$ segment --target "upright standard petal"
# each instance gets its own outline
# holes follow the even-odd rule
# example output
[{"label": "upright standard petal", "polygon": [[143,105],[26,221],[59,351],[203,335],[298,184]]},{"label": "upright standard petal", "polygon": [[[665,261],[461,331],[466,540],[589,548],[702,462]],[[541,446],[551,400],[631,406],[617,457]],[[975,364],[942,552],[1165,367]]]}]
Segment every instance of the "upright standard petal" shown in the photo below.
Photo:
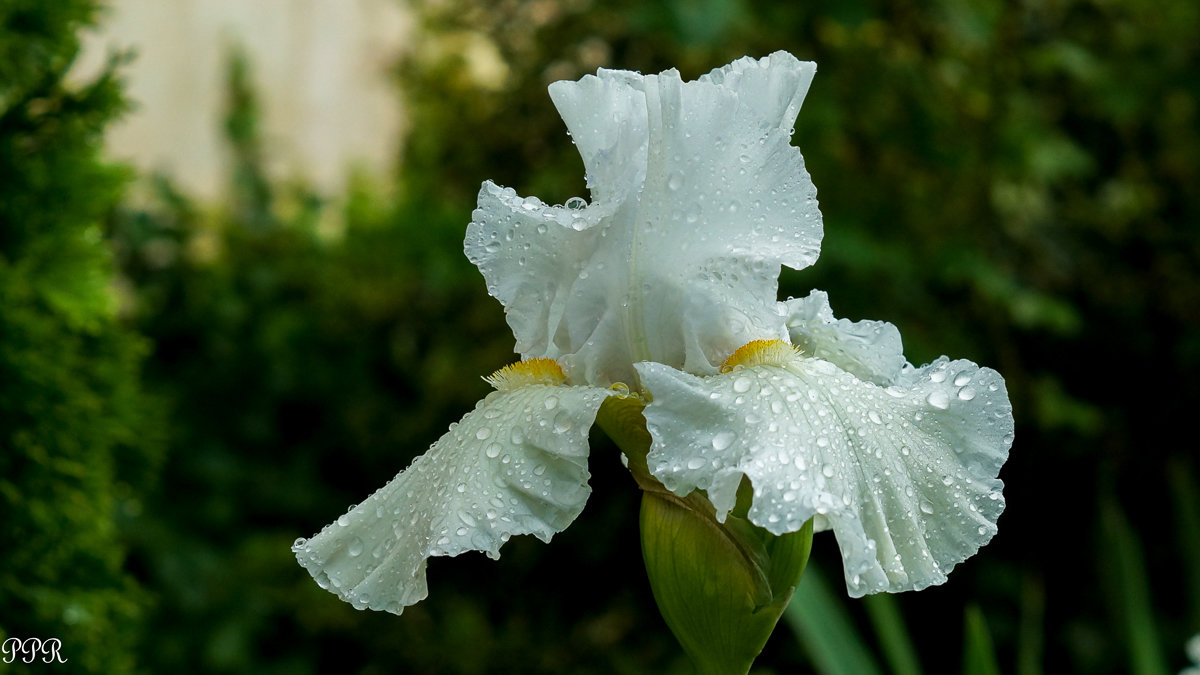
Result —
[{"label": "upright standard petal", "polygon": [[790,298],[784,304],[790,341],[805,354],[826,360],[862,379],[884,386],[894,383],[907,362],[903,354],[902,340],[898,329],[890,323],[870,320],[854,322],[834,317],[825,291],[813,290],[806,298]]},{"label": "upright standard petal", "polygon": [[544,541],[566,528],[582,510],[588,495],[588,432],[608,391],[602,389],[534,384],[490,394],[405,471],[311,539],[297,541],[292,552],[320,585],[356,607],[385,610],[396,614],[427,596],[425,573],[427,558],[438,555],[451,556],[475,549],[497,559],[500,548],[512,535],[532,534]]},{"label": "upright standard petal", "polygon": [[705,379],[653,363],[637,364],[644,384],[654,397],[644,412],[653,441],[647,461],[652,474],[679,496],[704,488],[720,515],[732,508],[740,480],[746,475],[753,485],[753,499],[749,520],[775,534],[796,531],[810,518],[822,519],[837,535],[850,595],[919,589],[943,582],[952,567],[976,552],[996,532],[996,520],[1003,509],[1002,483],[997,477],[1012,441],[1013,419],[1003,379],[996,372],[967,361],[942,358],[920,369],[906,368],[894,386],[882,387],[861,379],[828,361],[796,355],[777,364],[748,365]]},{"label": "upright standard petal", "polygon": [[604,69],[577,82],[555,82],[550,92],[584,158],[594,202],[575,201],[576,208],[550,206],[485,183],[465,241],[467,256],[481,269],[491,293],[503,303],[521,355],[562,358],[573,381],[597,385],[636,381],[635,362],[649,360],[700,373],[716,373],[716,364],[736,347],[752,339],[784,337],[776,296],[780,265],[801,269],[816,260],[823,231],[814,188],[798,148],[790,145],[791,127],[816,68],[780,51],[761,60],[741,59],[694,82],[683,82],[675,70],[648,76]]}]

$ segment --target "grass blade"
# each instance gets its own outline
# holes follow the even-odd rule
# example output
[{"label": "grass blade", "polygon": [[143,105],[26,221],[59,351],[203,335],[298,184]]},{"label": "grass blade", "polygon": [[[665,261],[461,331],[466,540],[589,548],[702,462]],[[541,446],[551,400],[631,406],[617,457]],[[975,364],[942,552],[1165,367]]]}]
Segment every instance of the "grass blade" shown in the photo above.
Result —
[{"label": "grass blade", "polygon": [[1120,618],[1127,644],[1130,672],[1134,675],[1165,675],[1169,673],[1158,636],[1150,596],[1150,591],[1141,544],[1118,504],[1110,497],[1101,504],[1100,524],[1103,544],[1101,554],[1110,565],[1108,582],[1117,602],[1116,613]]},{"label": "grass blade", "polygon": [[895,596],[887,593],[866,596],[862,600],[879,641],[883,654],[891,673],[895,675],[919,675],[923,672],[919,664],[916,652],[899,607],[899,603]]},{"label": "grass blade", "polygon": [[815,670],[822,675],[880,675],[881,671],[868,646],[861,638],[845,608],[845,601],[834,594],[816,566],[809,565],[784,615],[788,623],[811,658]]},{"label": "grass blade", "polygon": [[963,666],[962,671],[963,675],[1002,675],[984,615],[978,605],[970,604],[965,610],[964,633]]}]

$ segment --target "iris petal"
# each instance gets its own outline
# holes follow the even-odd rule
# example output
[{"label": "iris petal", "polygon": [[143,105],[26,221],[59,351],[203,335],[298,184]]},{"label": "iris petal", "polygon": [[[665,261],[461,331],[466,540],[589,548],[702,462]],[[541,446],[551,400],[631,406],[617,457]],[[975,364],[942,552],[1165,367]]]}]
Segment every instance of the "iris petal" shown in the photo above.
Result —
[{"label": "iris petal", "polygon": [[793,298],[786,301],[787,323],[791,342],[805,354],[829,361],[860,378],[884,386],[894,383],[906,363],[900,333],[895,326],[887,322],[868,320],[854,322],[834,317],[825,291],[814,290],[806,298]]},{"label": "iris petal", "polygon": [[700,373],[714,373],[724,356],[751,339],[784,337],[779,305],[775,301],[780,265],[801,269],[816,261],[823,229],[813,186],[799,149],[790,144],[791,127],[816,68],[781,51],[761,60],[741,59],[694,82],[683,82],[675,70],[647,76],[607,69],[576,82],[557,82],[550,91],[583,156],[594,202],[580,209],[549,206],[486,182],[466,237],[465,250],[487,280],[489,291],[503,303],[521,355],[561,358],[573,381],[603,386],[616,382],[635,383],[634,362],[649,360]]},{"label": "iris petal", "polygon": [[952,567],[976,552],[996,532],[996,520],[1003,509],[1002,483],[997,477],[1012,441],[1013,419],[1003,379],[996,372],[964,360],[950,361],[944,357],[920,369],[905,368],[893,386],[880,387],[819,358],[799,358],[782,365],[755,365],[704,379],[654,363],[637,364],[644,384],[654,397],[644,412],[653,441],[647,461],[651,472],[677,495],[704,488],[721,516],[731,508],[743,474],[751,480],[754,493],[749,519],[774,534],[796,531],[810,518],[822,519],[837,535],[850,595],[918,589],[943,582]]},{"label": "iris petal", "polygon": [[453,556],[473,549],[498,559],[500,547],[513,535],[532,534],[545,542],[568,526],[582,510],[590,492],[587,465],[589,430],[608,391],[594,388],[534,385],[490,394],[406,470],[311,539],[297,541],[293,548],[298,560],[323,587],[356,606],[398,613],[427,596],[425,569],[429,556]]}]

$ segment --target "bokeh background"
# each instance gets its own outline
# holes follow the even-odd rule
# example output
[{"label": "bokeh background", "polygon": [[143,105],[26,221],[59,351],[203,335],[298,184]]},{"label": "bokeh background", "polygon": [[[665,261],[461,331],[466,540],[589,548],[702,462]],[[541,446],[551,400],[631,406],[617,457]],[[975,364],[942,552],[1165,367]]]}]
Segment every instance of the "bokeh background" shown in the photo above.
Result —
[{"label": "bokeh background", "polygon": [[[0,637],[59,637],[67,661],[52,672],[409,673],[690,673],[689,666],[656,612],[639,558],[636,489],[603,434],[593,437],[593,495],[583,516],[549,545],[515,538],[497,563],[472,555],[431,562],[431,598],[398,616],[357,611],[316,586],[288,550],[403,469],[488,389],[480,377],[513,359],[511,333],[460,246],[480,182],[487,177],[554,204],[584,193],[582,166],[544,88],[605,66],[652,72],[676,66],[688,80],[739,57],[787,50],[820,66],[794,132],[817,186],[827,229],[821,258],[813,268],[783,275],[781,296],[828,290],[838,317],[884,319],[899,326],[913,364],[947,354],[995,367],[1006,377],[1017,420],[1016,441],[1003,473],[1008,504],[995,539],[936,589],[854,601],[845,596],[833,536],[817,535],[811,572],[755,668],[757,673],[1176,673],[1189,664],[1183,644],[1200,629],[1200,477],[1194,414],[1200,406],[1200,110],[1200,4],[1135,0],[774,2],[742,0],[411,0],[403,5],[399,51],[387,70],[401,124],[377,135],[393,169],[311,170],[309,179],[275,171],[254,58],[231,40],[222,56],[217,149],[229,169],[211,194],[198,195],[177,178],[117,161],[104,135],[130,106],[123,77],[137,57],[116,55],[83,77],[75,73],[81,30],[103,18],[92,0],[0,0]],[[10,664],[11,672],[51,672],[49,666]]]}]

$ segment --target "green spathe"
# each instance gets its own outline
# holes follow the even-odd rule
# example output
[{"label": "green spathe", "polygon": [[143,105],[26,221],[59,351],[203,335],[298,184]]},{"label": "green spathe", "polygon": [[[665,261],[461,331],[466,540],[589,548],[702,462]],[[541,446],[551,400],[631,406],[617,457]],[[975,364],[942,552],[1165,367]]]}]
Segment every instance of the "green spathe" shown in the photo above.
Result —
[{"label": "green spathe", "polygon": [[641,512],[641,530],[643,554],[655,599],[665,620],[701,673],[746,673],[761,651],[787,605],[802,574],[811,548],[812,528],[811,521],[798,532],[776,537],[736,516],[730,516],[724,525],[688,506],[686,501],[655,493],[644,493]]},{"label": "green spathe", "polygon": [[597,420],[628,457],[630,469],[643,491],[640,521],[643,556],[652,590],[662,616],[701,674],[747,673],[778,622],[803,572],[810,552],[813,531],[811,520],[798,532],[775,536],[745,519],[750,501],[750,484],[744,480],[736,509],[721,523],[716,520],[714,508],[699,490],[682,499],[668,491],[646,472],[645,457],[650,442],[640,411],[644,404],[636,397],[613,397],[606,401]]}]

